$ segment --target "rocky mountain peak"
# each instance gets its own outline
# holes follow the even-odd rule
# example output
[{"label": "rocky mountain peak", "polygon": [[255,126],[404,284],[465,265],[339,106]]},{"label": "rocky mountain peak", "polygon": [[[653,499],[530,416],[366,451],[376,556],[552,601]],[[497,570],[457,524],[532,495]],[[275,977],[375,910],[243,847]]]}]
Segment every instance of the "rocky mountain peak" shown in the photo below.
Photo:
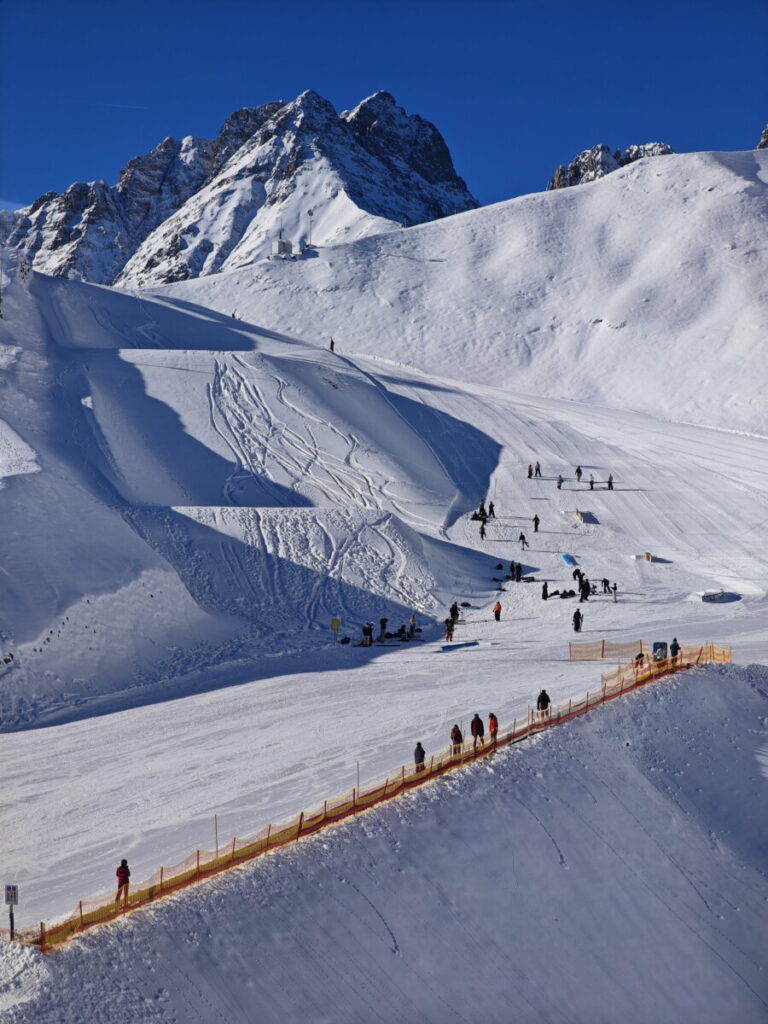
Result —
[{"label": "rocky mountain peak", "polygon": [[216,139],[167,137],[149,153],[130,159],[113,187],[103,182],[73,184],[64,194],[48,193],[30,206],[0,219],[0,241],[27,254],[38,271],[105,284],[148,285],[212,273],[268,256],[280,230],[292,236],[297,248],[305,246],[310,217],[314,219],[313,243],[329,244],[449,215],[479,206],[456,173],[447,147],[436,127],[417,115],[408,115],[388,92],[378,92],[341,116],[329,101],[309,89],[290,102],[276,101],[235,111],[224,122]]},{"label": "rocky mountain peak", "polygon": [[641,145],[630,145],[623,153],[619,148],[612,153],[607,145],[600,144],[582,152],[568,165],[559,165],[547,186],[547,190],[569,187],[598,179],[619,168],[644,157],[666,155],[674,153],[673,148],[665,143],[654,142]]},{"label": "rocky mountain peak", "polygon": [[373,155],[386,161],[396,158],[401,159],[429,183],[457,181],[457,177],[448,147],[436,126],[418,115],[408,115],[396,102],[395,98],[388,92],[379,91],[361,102],[354,110],[343,112],[340,117],[349,125],[358,141]]},{"label": "rocky mountain peak", "polygon": [[760,139],[756,148],[759,149],[768,149],[768,123],[764,128],[761,135]]}]

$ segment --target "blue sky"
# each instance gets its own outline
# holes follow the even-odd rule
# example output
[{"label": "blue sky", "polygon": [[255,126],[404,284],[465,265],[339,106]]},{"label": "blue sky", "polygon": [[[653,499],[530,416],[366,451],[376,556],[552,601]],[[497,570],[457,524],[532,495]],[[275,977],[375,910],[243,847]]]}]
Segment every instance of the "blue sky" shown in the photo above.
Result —
[{"label": "blue sky", "polygon": [[621,149],[634,142],[665,141],[678,151],[753,149],[768,118],[768,0],[648,0],[577,3],[558,0],[420,0],[383,2],[222,0],[133,0],[129,4],[75,0],[0,0],[0,199],[25,204],[48,190],[62,191],[74,181],[102,178],[112,184],[129,158],[148,151],[168,135],[213,137],[232,110],[277,99],[290,99],[312,87],[342,111],[380,88],[392,92],[401,106],[434,122],[445,136],[458,171],[482,204],[545,188],[554,167],[600,141]]}]

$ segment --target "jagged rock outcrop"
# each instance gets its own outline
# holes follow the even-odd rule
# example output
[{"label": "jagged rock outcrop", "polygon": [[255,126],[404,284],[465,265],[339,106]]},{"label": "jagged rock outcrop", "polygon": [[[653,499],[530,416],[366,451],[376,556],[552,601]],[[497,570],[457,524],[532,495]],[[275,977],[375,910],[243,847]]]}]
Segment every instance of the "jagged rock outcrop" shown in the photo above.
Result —
[{"label": "jagged rock outcrop", "polygon": [[446,143],[435,126],[417,115],[408,115],[389,93],[379,92],[339,115],[329,102],[310,90],[290,103],[274,102],[232,113],[214,140],[188,137],[180,141],[168,137],[149,153],[129,161],[114,187],[102,181],[73,184],[64,194],[47,193],[30,206],[0,219],[0,237],[8,246],[26,253],[37,270],[96,283],[139,286],[180,280],[241,266],[269,254],[272,240],[281,233],[298,245],[328,244],[430,220],[479,206],[455,171]]},{"label": "jagged rock outcrop", "polygon": [[631,145],[623,152],[617,149],[613,154],[607,145],[598,145],[581,153],[567,166],[559,166],[547,186],[548,190],[563,188],[585,183],[600,178],[617,169],[644,157],[666,155],[673,153],[673,149],[668,144],[655,142],[642,145]]},{"label": "jagged rock outcrop", "polygon": [[760,139],[756,148],[759,150],[762,149],[768,149],[768,123],[764,128],[761,135]]}]

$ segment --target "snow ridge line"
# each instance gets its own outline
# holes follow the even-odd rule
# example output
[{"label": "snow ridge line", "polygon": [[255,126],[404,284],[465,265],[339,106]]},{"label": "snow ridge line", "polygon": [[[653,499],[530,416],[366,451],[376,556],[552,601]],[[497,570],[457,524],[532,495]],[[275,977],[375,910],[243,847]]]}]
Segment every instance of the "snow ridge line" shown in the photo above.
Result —
[{"label": "snow ridge line", "polygon": [[232,839],[223,852],[197,851],[180,864],[166,870],[163,866],[149,879],[119,900],[108,897],[80,902],[73,915],[65,921],[49,926],[42,922],[39,931],[30,929],[16,934],[16,939],[48,953],[67,942],[81,931],[112,921],[169,895],[360,813],[449,772],[495,753],[498,749],[534,736],[555,725],[561,724],[653,681],[709,663],[732,662],[732,650],[710,642],[700,647],[684,647],[681,655],[656,662],[627,663],[601,676],[601,688],[577,700],[550,707],[547,712],[534,712],[529,708],[526,716],[500,732],[494,741],[484,742],[476,749],[464,742],[458,751],[452,746],[431,757],[423,766],[404,766],[382,783],[364,790],[355,789],[341,797],[325,801],[322,808],[310,814],[302,812],[290,823],[276,826],[270,825],[256,836],[244,840]]}]

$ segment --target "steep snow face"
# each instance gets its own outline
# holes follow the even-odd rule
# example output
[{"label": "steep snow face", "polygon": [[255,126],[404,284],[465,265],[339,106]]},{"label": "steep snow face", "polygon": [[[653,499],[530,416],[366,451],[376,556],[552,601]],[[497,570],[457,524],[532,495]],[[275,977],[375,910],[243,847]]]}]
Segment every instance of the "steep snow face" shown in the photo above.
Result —
[{"label": "steep snow face", "polygon": [[631,145],[624,153],[619,149],[612,153],[607,145],[598,145],[581,153],[567,166],[559,166],[547,186],[548,190],[563,188],[592,181],[602,177],[623,166],[646,157],[672,154],[673,150],[668,144],[656,142],[640,145]]},{"label": "steep snow face", "polygon": [[225,123],[215,141],[190,137],[179,142],[169,137],[149,154],[130,161],[113,188],[102,182],[73,184],[63,195],[47,193],[28,208],[1,218],[0,231],[9,246],[33,256],[34,268],[50,274],[100,283],[131,285],[176,281],[243,265],[267,253],[280,231],[299,248],[305,242],[328,244],[452,214],[478,205],[454,170],[446,145],[435,127],[418,116],[408,116],[387,92],[376,94],[341,116],[320,96],[308,90],[291,103],[276,102],[235,112]]},{"label": "steep snow face", "polygon": [[366,353],[434,373],[507,387],[515,391],[643,411],[658,416],[768,434],[764,348],[768,327],[768,251],[760,242],[768,223],[768,150],[739,153],[701,153],[639,160],[587,185],[529,196],[428,224],[318,251],[315,259],[296,262],[261,262],[243,272],[219,275],[161,290],[162,295],[199,303],[304,338],[335,338],[338,352]]}]

